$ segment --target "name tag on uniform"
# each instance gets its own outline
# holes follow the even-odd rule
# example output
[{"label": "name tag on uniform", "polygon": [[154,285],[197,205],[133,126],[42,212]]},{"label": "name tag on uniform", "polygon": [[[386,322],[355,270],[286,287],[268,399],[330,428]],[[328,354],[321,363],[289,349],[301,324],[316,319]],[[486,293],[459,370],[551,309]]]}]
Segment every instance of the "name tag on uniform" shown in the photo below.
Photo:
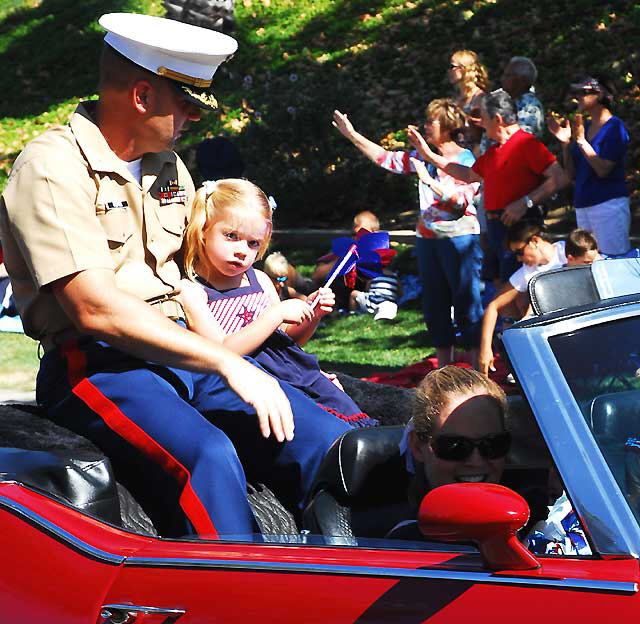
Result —
[{"label": "name tag on uniform", "polygon": [[125,200],[117,202],[107,202],[105,205],[105,211],[107,211],[115,209],[124,209],[128,207],[128,202]]},{"label": "name tag on uniform", "polygon": [[179,185],[177,180],[169,180],[167,186],[160,186],[159,191],[159,202],[162,207],[173,203],[185,203],[186,199],[186,193],[184,185]]}]

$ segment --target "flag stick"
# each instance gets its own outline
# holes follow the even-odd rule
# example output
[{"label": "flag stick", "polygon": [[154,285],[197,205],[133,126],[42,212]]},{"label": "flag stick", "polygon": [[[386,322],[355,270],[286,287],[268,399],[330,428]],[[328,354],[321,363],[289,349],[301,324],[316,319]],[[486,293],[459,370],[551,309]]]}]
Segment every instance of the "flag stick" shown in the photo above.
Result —
[{"label": "flag stick", "polygon": [[[329,276],[324,286],[326,288],[330,287],[330,286],[339,274],[342,269],[346,264],[350,257],[356,249],[356,244],[352,244],[338,265],[334,269]],[[319,296],[311,303],[311,308],[314,309],[319,301]]]}]

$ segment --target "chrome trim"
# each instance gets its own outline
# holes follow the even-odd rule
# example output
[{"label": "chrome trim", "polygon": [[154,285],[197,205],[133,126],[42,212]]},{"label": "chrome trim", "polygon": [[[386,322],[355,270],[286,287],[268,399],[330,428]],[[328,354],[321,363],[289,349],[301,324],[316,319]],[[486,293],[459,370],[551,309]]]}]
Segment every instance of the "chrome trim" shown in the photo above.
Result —
[{"label": "chrome trim", "polygon": [[116,565],[121,565],[126,559],[124,556],[111,553],[98,549],[79,539],[77,537],[36,513],[27,507],[4,496],[0,496],[0,506],[5,508],[15,515],[22,517],[22,518],[58,539],[68,543],[71,547],[84,554],[90,557],[109,564]]},{"label": "chrome trim", "polygon": [[362,566],[349,566],[317,564],[287,563],[268,561],[161,558],[129,557],[125,562],[124,566],[155,567],[179,567],[251,571],[334,575],[343,576],[380,577],[424,579],[435,579],[463,581],[479,584],[490,584],[552,587],[557,589],[580,590],[588,590],[609,593],[634,594],[638,591],[638,583],[630,582],[599,580],[586,580],[573,578],[551,579],[532,577],[499,575],[489,572],[467,572],[430,568],[426,569],[390,568]]},{"label": "chrome trim", "polygon": [[[549,338],[608,322],[640,316],[640,304],[634,303],[612,309],[600,310],[548,324],[529,327],[513,327],[504,332],[503,341],[517,376],[580,518],[598,553],[604,557],[627,556],[637,558],[640,553],[640,527],[606,462],[570,389],[551,349]],[[514,352],[528,357],[513,357]]]},{"label": "chrome trim", "polygon": [[[130,613],[155,614],[181,616],[185,614],[187,610],[175,608],[167,608],[147,606],[141,606],[129,604],[106,604],[101,607],[101,611],[107,610],[111,611],[115,610]],[[101,617],[112,617],[110,616],[104,615]]]}]

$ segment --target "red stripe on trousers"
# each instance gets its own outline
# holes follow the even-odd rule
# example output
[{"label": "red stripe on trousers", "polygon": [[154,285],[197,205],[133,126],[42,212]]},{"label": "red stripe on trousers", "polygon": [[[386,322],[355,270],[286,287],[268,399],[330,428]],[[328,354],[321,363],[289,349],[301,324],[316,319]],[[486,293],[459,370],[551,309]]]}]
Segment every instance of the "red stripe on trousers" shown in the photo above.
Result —
[{"label": "red stripe on trousers", "polygon": [[73,393],[91,409],[116,433],[164,468],[182,487],[179,504],[198,534],[218,538],[218,534],[202,502],[192,488],[189,471],[163,447],[123,413],[116,404],[103,394],[86,376],[86,355],[74,344],[63,346],[62,351],[68,363],[68,377]]}]

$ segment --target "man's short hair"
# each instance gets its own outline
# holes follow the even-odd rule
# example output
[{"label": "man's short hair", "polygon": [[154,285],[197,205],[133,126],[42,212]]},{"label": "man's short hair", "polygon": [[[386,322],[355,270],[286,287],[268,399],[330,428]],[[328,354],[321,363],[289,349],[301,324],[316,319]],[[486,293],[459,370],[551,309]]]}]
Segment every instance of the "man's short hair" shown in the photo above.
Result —
[{"label": "man's short hair", "polygon": [[517,122],[517,109],[512,97],[504,89],[498,89],[486,94],[483,98],[482,105],[488,117],[493,119],[498,114],[500,114],[505,124],[509,125]]},{"label": "man's short hair", "polygon": [[509,64],[513,66],[512,70],[516,76],[520,77],[522,80],[527,82],[529,86],[533,85],[537,80],[538,72],[536,67],[532,60],[527,57],[521,56],[513,56],[510,60]]}]

